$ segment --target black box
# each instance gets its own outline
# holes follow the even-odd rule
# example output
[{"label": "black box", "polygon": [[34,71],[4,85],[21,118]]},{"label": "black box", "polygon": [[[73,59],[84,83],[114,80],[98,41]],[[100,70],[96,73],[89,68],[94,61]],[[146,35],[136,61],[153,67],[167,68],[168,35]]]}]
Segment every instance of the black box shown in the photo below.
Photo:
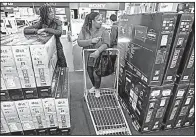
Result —
[{"label": "black box", "polygon": [[48,131],[49,131],[49,135],[59,135],[59,133],[58,128],[49,128]]},{"label": "black box", "polygon": [[[117,48],[119,51],[119,60],[120,66],[121,64],[124,68],[125,64],[125,59],[127,55],[128,47],[130,42],[130,38],[127,30],[126,30],[128,25],[127,23],[127,19],[125,18],[124,20],[123,17],[122,17],[119,22],[119,26],[118,37],[118,41]],[[120,70],[119,75],[121,75],[122,70],[121,72]]]},{"label": "black box", "polygon": [[40,136],[45,136],[49,135],[48,130],[49,129],[37,129],[36,132],[37,130],[37,135]]},{"label": "black box", "polygon": [[129,46],[129,50],[127,51],[127,55],[126,60],[130,63],[131,67],[130,68],[132,72],[133,73],[139,76],[142,81],[146,84],[152,86],[154,86],[161,85],[162,79],[164,72],[165,67],[171,45],[174,32],[177,18],[177,14],[173,13],[142,13],[144,14],[140,14],[126,15],[122,16],[120,20],[126,21],[125,35],[128,35],[130,41]]},{"label": "black box", "polygon": [[70,89],[69,84],[69,76],[68,72],[69,74],[69,69],[65,67],[63,67],[61,71],[62,79],[62,87],[61,98],[65,98],[70,99],[70,92],[69,89],[70,91],[69,87]]},{"label": "black box", "polygon": [[0,136],[11,136],[11,132],[9,133],[0,134]]},{"label": "black box", "polygon": [[51,90],[51,86],[44,86],[42,87],[37,87],[38,95],[39,98],[45,98],[52,97],[51,91],[52,92]]},{"label": "black box", "polygon": [[189,38],[182,58],[181,61],[178,71],[179,78],[177,80],[180,84],[185,83],[189,83],[192,77],[192,75],[194,72],[194,58],[195,36],[193,32],[192,34]]},{"label": "black box", "polygon": [[195,102],[193,101],[189,110],[187,114],[183,120],[181,126],[184,127],[192,126],[192,124],[194,121],[195,112],[194,107]]},{"label": "black box", "polygon": [[1,75],[1,84],[0,82],[1,86],[1,87],[0,91],[1,101],[9,101],[10,99],[10,98],[6,85],[2,75],[2,72]]},{"label": "black box", "polygon": [[8,94],[9,92],[10,99],[14,101],[15,100],[23,100],[24,99],[24,95],[22,91],[22,89],[8,89]]},{"label": "black box", "polygon": [[56,81],[59,74],[60,68],[57,66],[56,66],[54,71],[53,74],[52,81],[51,82],[51,86],[47,86],[37,87],[38,94],[39,98],[47,98],[55,96],[54,95],[53,96],[54,92],[55,81]]},{"label": "black box", "polygon": [[56,67],[56,68],[53,75],[51,87],[52,95],[53,98],[56,98],[56,93],[58,90],[59,81],[61,69],[60,67]]},{"label": "black box", "polygon": [[62,67],[60,73],[59,79],[58,81],[56,93],[55,97],[55,101],[57,117],[59,129],[69,128],[71,127],[70,120],[70,95],[69,82],[69,78],[68,74],[69,72],[68,68],[64,67]]},{"label": "black box", "polygon": [[0,91],[1,101],[10,101],[10,97],[8,91],[9,90],[2,90]]},{"label": "black box", "polygon": [[22,88],[22,89],[25,99],[34,99],[38,98],[38,95],[37,88]]},{"label": "black box", "polygon": [[120,63],[119,72],[118,86],[118,93],[120,97],[123,97],[125,95],[126,97],[126,94],[124,94],[125,86],[125,67],[121,64]]},{"label": "black box", "polygon": [[24,135],[24,132],[22,131],[18,131],[20,132],[11,132],[11,135],[18,136]]},{"label": "black box", "polygon": [[179,14],[178,17],[176,28],[177,29],[175,33],[175,37],[172,43],[172,45],[167,63],[167,67],[164,74],[163,83],[161,84],[170,84],[175,82],[176,78],[177,71],[179,67],[185,47],[186,47],[189,35],[192,29],[192,25],[194,20],[194,14],[189,13],[185,13],[183,14]]},{"label": "black box", "polygon": [[[146,132],[151,131],[153,127],[155,122],[160,121],[162,120],[172,91],[173,87],[173,85],[156,86],[150,87],[144,84],[138,76],[126,70],[126,76],[125,89],[124,93],[128,96],[124,96],[123,101],[124,99],[125,103],[128,107],[131,116],[134,122],[133,122],[140,132]],[[159,126],[156,129],[161,127],[161,122],[159,122]],[[161,113],[163,114],[161,116],[160,112]]]},{"label": "black box", "polygon": [[193,105],[195,101],[193,100],[195,100],[194,96],[195,98],[195,87],[194,89],[195,85],[194,84],[190,84],[187,90],[187,92],[185,96],[184,97],[180,110],[178,113],[178,115],[175,121],[174,128],[181,128],[181,127],[183,123],[183,121],[188,113],[192,105],[192,103]]},{"label": "black box", "polygon": [[37,135],[37,134],[36,130],[26,130],[25,132],[24,130],[24,135],[27,136],[33,136]]},{"label": "black box", "polygon": [[170,99],[169,102],[169,104],[167,108],[166,113],[164,117],[163,123],[164,125],[164,129],[170,129],[174,127],[175,121],[178,115],[179,110],[180,112],[181,105],[183,101],[184,97],[186,94],[189,84],[177,84],[175,83],[174,85],[173,94]]},{"label": "black box", "polygon": [[65,128],[63,129],[59,129],[60,133],[60,135],[63,135],[61,136],[65,135],[64,136],[69,135],[70,135],[70,128]]},{"label": "black box", "polygon": [[170,97],[165,97],[161,98],[160,104],[158,110],[157,108],[156,116],[155,114],[153,125],[151,130],[153,131],[160,130],[162,129],[164,114],[165,116],[166,110],[167,108],[169,103]]}]

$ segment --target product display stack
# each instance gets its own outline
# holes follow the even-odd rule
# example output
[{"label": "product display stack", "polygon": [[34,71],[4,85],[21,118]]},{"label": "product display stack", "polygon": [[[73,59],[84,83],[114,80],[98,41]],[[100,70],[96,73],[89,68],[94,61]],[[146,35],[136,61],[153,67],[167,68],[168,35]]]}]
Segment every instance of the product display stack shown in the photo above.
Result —
[{"label": "product display stack", "polygon": [[168,107],[166,115],[164,119],[164,127],[165,129],[178,128],[184,127],[191,126],[194,124],[194,103],[195,97],[194,99],[195,93],[194,68],[194,51],[195,41],[194,26],[193,24],[192,30],[193,30],[187,39],[186,38],[187,43],[188,44],[184,45],[185,49],[180,63],[179,62],[179,67],[177,70],[177,75],[175,83],[175,86],[172,98],[171,97],[170,104],[172,104]]},{"label": "product display stack", "polygon": [[[123,41],[124,54],[120,54],[124,57],[123,69],[120,73],[122,84],[119,83],[119,87],[121,86],[125,88],[119,91],[119,95],[121,96],[122,102],[128,111],[132,120],[132,123],[135,129],[141,132],[161,131],[165,125],[165,117],[168,116],[168,111],[174,101],[175,95],[177,88],[184,88],[187,98],[194,96],[189,94],[185,85],[179,85],[178,80],[188,74],[190,78],[193,73],[192,69],[188,70],[184,70],[182,76],[180,71],[178,71],[181,66],[181,61],[185,59],[184,55],[187,50],[190,50],[187,54],[191,56],[191,46],[189,46],[188,42],[191,35],[193,20],[194,22],[194,14],[162,13],[149,13],[128,15],[124,15],[120,18],[119,29],[118,48],[121,48],[122,39],[127,39]],[[188,77],[185,84],[190,87],[190,80]],[[192,117],[193,110],[188,106]],[[186,96],[182,96],[182,101]],[[179,117],[179,120],[185,118]],[[193,104],[191,100],[189,104]]]},{"label": "product display stack", "polygon": [[70,104],[68,74],[68,68],[60,68],[56,66],[57,62],[56,41],[54,36],[50,36],[28,35],[24,36],[22,33],[17,33],[6,36],[1,39],[1,115],[1,134],[20,135],[62,135],[69,134],[70,130],[70,117],[69,106]]}]

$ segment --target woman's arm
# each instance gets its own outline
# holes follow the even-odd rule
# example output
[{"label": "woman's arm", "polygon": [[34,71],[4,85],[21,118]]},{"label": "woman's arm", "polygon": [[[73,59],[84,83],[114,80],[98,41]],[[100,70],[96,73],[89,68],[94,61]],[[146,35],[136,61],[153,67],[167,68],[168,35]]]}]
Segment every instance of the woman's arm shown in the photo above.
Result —
[{"label": "woman's arm", "polygon": [[40,28],[41,30],[41,27],[40,22],[37,23],[31,26],[29,26],[25,28],[24,29],[24,34],[37,34],[37,32]]},{"label": "woman's arm", "polygon": [[45,28],[44,32],[46,32],[54,35],[60,37],[62,33],[62,22],[60,20],[56,20],[57,28],[56,29],[50,28]]},{"label": "woman's arm", "polygon": [[77,40],[79,46],[82,47],[86,47],[92,45],[91,40],[91,39],[87,40]]},{"label": "woman's arm", "polygon": [[97,49],[101,54],[101,52],[110,47],[110,43],[109,32],[106,30],[105,29],[102,36],[103,44]]},{"label": "woman's arm", "polygon": [[109,32],[106,30],[102,30],[104,31],[102,37],[103,44],[95,51],[94,52],[90,54],[90,56],[95,58],[99,57],[100,53],[111,46],[110,45]]},{"label": "woman's arm", "polygon": [[84,36],[82,32],[82,30],[81,30],[78,37],[77,42],[80,47],[86,47],[92,45],[92,39],[85,40]]}]

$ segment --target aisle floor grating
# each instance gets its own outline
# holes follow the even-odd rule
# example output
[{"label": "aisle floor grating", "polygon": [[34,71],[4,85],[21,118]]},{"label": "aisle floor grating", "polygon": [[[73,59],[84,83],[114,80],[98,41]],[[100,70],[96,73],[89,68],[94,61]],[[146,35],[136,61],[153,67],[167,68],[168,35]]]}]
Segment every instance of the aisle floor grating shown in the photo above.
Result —
[{"label": "aisle floor grating", "polygon": [[93,121],[95,129],[98,135],[131,135],[131,133],[125,118],[121,107],[116,96],[115,91],[114,89],[101,89],[100,94],[101,92],[101,96],[99,98],[95,97],[95,93],[88,93],[86,99],[88,107],[90,111],[91,117]]}]

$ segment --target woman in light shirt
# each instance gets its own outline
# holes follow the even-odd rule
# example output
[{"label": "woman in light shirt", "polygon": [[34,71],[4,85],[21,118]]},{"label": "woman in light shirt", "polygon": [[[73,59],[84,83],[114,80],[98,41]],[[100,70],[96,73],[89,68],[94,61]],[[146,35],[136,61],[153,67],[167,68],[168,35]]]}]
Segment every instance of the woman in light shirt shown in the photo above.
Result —
[{"label": "woman in light shirt", "polygon": [[[96,49],[96,51],[95,51],[88,56],[95,59],[95,60],[99,57],[101,52],[106,49],[109,48],[110,44],[109,35],[108,31],[103,27],[102,26],[102,16],[97,12],[91,12],[90,14],[86,15],[86,17],[82,28],[77,41],[79,46],[82,47],[84,48],[82,49]],[[95,97],[100,97],[100,91],[101,77],[95,74],[95,68],[91,66],[87,66],[87,70],[93,86],[89,91],[91,93],[95,92]]]}]

